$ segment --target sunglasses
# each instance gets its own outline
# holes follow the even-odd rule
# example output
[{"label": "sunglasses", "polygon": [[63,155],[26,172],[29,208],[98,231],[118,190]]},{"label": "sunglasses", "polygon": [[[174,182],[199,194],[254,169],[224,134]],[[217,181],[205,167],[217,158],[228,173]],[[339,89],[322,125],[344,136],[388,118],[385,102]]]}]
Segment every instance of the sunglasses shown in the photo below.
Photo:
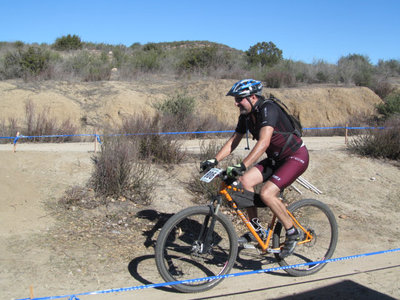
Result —
[{"label": "sunglasses", "polygon": [[243,99],[248,98],[246,97],[235,97],[235,101],[236,103],[240,103]]}]

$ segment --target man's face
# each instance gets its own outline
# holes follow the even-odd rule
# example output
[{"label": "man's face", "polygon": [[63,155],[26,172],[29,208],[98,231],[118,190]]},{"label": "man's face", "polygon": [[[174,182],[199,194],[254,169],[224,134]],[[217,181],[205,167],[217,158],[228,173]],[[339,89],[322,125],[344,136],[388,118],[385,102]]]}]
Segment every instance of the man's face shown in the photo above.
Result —
[{"label": "man's face", "polygon": [[240,110],[240,114],[242,115],[246,115],[250,113],[252,109],[252,107],[249,101],[252,101],[251,96],[242,98],[238,97],[235,97],[235,104]]}]

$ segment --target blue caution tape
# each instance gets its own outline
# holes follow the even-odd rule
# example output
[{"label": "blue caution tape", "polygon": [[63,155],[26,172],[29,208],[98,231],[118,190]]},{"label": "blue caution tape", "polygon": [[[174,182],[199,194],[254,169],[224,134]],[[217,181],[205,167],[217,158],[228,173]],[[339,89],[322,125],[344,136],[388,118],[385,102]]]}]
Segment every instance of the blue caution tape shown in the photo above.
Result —
[{"label": "blue caution tape", "polygon": [[[87,137],[94,136],[98,141],[101,144],[100,136],[132,136],[155,135],[173,135],[196,134],[204,134],[227,133],[232,133],[236,131],[232,130],[223,130],[221,131],[198,131],[190,132],[186,131],[180,132],[167,132],[145,133],[118,134],[101,135],[95,134],[81,134],[59,135],[54,135],[32,136],[25,136],[21,135],[16,137],[0,137],[0,139],[12,139],[15,145],[19,139],[24,138],[30,139],[37,138],[45,138],[68,137]],[[314,130],[337,129],[348,129],[352,130],[369,129],[385,129],[385,127],[355,127],[337,126],[332,127],[313,127],[303,128],[303,130]]]},{"label": "blue caution tape", "polygon": [[137,286],[122,288],[103,290],[74,294],[58,296],[54,296],[35,298],[31,298],[15,299],[18,300],[31,300],[29,299],[41,300],[69,298],[69,300],[80,299],[76,296],[81,296],[103,294],[122,292],[139,290],[151,288],[155,288],[167,286],[171,286],[181,284],[185,284],[211,280],[235,277],[247,275],[265,273],[288,269],[314,265],[318,264],[322,264],[342,261],[364,257],[395,252],[400,251],[400,248],[387,250],[367,253],[325,260],[305,263],[287,266],[270,268],[269,269],[244,272],[215,276],[184,280],[180,281],[169,282],[152,284]]}]

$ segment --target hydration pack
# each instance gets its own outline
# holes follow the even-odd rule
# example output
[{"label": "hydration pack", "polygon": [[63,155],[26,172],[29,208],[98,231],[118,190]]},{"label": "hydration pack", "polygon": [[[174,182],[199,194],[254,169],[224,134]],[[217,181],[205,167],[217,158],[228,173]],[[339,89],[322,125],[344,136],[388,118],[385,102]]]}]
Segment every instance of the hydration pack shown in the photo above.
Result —
[{"label": "hydration pack", "polygon": [[270,93],[270,97],[265,101],[271,101],[275,103],[284,113],[287,116],[291,123],[294,129],[291,133],[290,131],[289,134],[294,134],[299,137],[302,137],[303,129],[303,128],[299,120],[292,114],[291,113],[287,106],[280,100],[271,94]]}]

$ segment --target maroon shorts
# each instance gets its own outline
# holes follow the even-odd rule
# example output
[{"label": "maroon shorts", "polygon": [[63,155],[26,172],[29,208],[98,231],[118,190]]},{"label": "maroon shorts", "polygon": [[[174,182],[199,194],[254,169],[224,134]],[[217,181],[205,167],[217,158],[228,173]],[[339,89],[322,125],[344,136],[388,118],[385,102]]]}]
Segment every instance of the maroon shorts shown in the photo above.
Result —
[{"label": "maroon shorts", "polygon": [[277,185],[281,190],[293,183],[307,168],[309,163],[309,157],[307,148],[304,146],[302,146],[292,155],[284,159],[273,164],[271,160],[267,158],[261,161],[254,166],[263,174],[263,182],[270,181]]}]

